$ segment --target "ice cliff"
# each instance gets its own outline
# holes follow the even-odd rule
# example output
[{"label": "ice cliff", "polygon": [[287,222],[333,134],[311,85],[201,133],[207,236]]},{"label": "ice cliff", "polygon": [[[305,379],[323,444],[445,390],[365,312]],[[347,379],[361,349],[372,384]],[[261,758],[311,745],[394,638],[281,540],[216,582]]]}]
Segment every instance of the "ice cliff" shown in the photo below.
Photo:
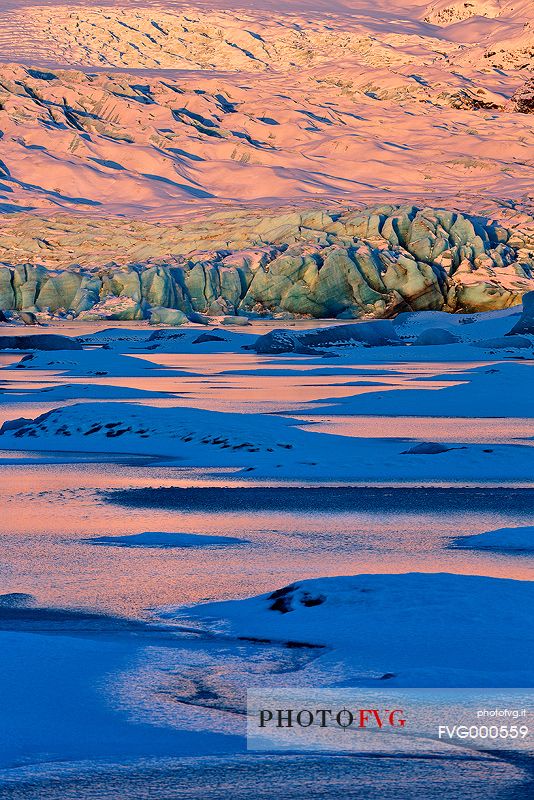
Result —
[{"label": "ice cliff", "polygon": [[40,264],[5,264],[0,269],[0,308],[5,312],[21,310],[90,319],[149,320],[155,324],[180,324],[190,319],[201,321],[199,315],[240,317],[385,318],[410,309],[467,312],[501,309],[520,303],[524,293],[534,289],[534,238],[529,232],[511,231],[499,224],[447,210],[384,205],[359,211],[329,212],[322,210],[297,211],[259,218],[240,229],[221,217],[208,237],[199,234],[197,250],[193,239],[173,255],[125,264],[110,263],[91,267],[72,266],[53,271]]}]

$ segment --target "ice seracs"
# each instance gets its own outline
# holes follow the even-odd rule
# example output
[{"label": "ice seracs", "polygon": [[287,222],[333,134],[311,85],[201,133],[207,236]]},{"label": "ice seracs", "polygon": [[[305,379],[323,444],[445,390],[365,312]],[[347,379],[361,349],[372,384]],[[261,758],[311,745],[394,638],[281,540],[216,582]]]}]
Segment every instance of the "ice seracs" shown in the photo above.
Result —
[{"label": "ice seracs", "polygon": [[52,270],[41,264],[17,264],[0,268],[0,309],[21,310],[88,320],[149,320],[153,324],[179,325],[189,320],[202,321],[208,316],[238,320],[273,316],[351,319],[365,317],[392,317],[404,311],[439,310],[454,312],[474,312],[506,308],[520,303],[522,295],[534,288],[534,234],[528,230],[510,230],[492,221],[437,208],[420,208],[409,205],[381,205],[358,211],[304,210],[283,214],[206,219],[203,229],[190,222],[170,243],[176,254],[147,260]]}]

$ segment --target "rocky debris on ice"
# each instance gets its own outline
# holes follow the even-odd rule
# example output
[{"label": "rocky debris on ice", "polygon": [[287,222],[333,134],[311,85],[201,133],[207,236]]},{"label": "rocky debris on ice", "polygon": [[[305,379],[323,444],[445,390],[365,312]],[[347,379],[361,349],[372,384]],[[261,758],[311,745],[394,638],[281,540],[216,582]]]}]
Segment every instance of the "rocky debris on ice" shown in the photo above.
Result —
[{"label": "rocky debris on ice", "polygon": [[443,25],[445,26],[475,17],[487,17],[492,18],[498,16],[501,10],[501,0],[475,0],[472,2],[465,2],[465,0],[436,0],[427,7],[424,18],[425,21],[436,25]]},{"label": "rocky debris on ice", "polygon": [[463,549],[485,549],[499,551],[528,552],[530,553],[534,552],[534,526],[521,526],[523,527],[504,528],[473,535],[457,537],[452,542],[452,547]]},{"label": "rocky debris on ice", "polygon": [[[525,84],[517,89],[512,96],[507,106],[507,110],[528,114],[534,114],[534,77],[532,77],[527,80]],[[533,42],[534,40],[534,30],[533,32]]]},{"label": "rocky debris on ice", "polygon": [[[257,218],[239,226],[219,220],[211,235],[219,234],[221,241],[211,239],[212,250],[196,250],[191,239],[184,243],[184,254],[123,265],[110,264],[88,269],[74,266],[64,270],[50,270],[41,265],[26,264],[0,267],[0,309],[7,311],[15,309],[90,320],[149,320],[155,324],[179,325],[189,320],[204,322],[210,317],[222,318],[227,322],[273,316],[346,319],[392,317],[403,311],[437,310],[465,312],[506,308],[520,303],[522,295],[534,288],[534,243],[527,233],[513,232],[497,224],[445,210],[408,206],[383,205],[356,212],[303,211]],[[197,243],[206,234],[196,231]]]},{"label": "rocky debris on ice", "polygon": [[19,316],[21,322],[25,325],[30,326],[38,325],[39,322],[35,314],[32,312],[20,310],[18,313],[18,318]]}]

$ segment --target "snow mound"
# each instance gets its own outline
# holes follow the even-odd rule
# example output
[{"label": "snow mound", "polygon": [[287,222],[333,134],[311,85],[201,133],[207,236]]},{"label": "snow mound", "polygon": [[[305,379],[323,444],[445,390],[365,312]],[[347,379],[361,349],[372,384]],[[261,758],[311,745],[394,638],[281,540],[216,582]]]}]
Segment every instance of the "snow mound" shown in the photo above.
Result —
[{"label": "snow mound", "polygon": [[451,448],[439,442],[422,442],[414,446],[403,452],[403,454],[413,454],[417,455],[436,454],[443,453],[449,451]]},{"label": "snow mound", "polygon": [[300,332],[282,329],[273,330],[268,333],[258,337],[254,344],[246,347],[261,354],[275,354],[288,352],[305,353],[319,352],[323,349],[348,347],[358,345],[373,347],[402,344],[391,321],[387,320],[375,320],[356,324],[339,325]]},{"label": "snow mound", "polygon": [[247,540],[224,536],[166,532],[143,532],[143,533],[120,536],[105,536],[82,540],[86,543],[100,545],[125,547],[172,548],[195,547],[233,545],[245,543]]},{"label": "snow mound", "polygon": [[534,526],[523,526],[525,527],[504,528],[469,536],[459,537],[453,541],[453,547],[464,549],[485,549],[503,551],[526,552],[530,553],[534,552]]},{"label": "snow mound", "polygon": [[33,595],[27,593],[17,592],[13,592],[0,595],[0,608],[18,608],[31,606],[35,603],[35,599]]},{"label": "snow mound", "polygon": [[386,673],[395,674],[390,680],[393,685],[534,686],[534,674],[530,668],[534,658],[534,631],[532,627],[531,612],[534,595],[534,582],[466,575],[410,573],[360,575],[299,581],[270,593],[243,600],[210,603],[189,608],[168,609],[163,613],[166,618],[194,619],[211,628],[232,635],[322,645],[330,649],[319,656],[318,665],[326,670],[333,665],[343,665],[341,681],[351,685],[371,685]]},{"label": "snow mound", "polygon": [[133,376],[159,377],[172,374],[177,375],[186,373],[161,369],[146,360],[123,355],[116,351],[122,349],[118,344],[114,349],[95,348],[76,351],[62,352],[52,354],[42,351],[34,351],[23,357],[17,368],[33,370],[54,370],[70,376],[80,377]]},{"label": "snow mound", "polygon": [[416,339],[413,344],[417,346],[422,346],[445,345],[455,343],[460,339],[447,329],[437,328],[432,328],[422,331]]},{"label": "snow mound", "polygon": [[214,463],[223,460],[238,463],[251,457],[279,459],[293,450],[296,443],[307,440],[307,433],[296,429],[292,420],[265,415],[226,413],[183,407],[156,408],[125,402],[93,403],[88,402],[56,409],[45,413],[32,420],[7,421],[0,429],[0,436],[10,440],[10,446],[25,448],[38,442],[62,450],[156,454],[179,458],[206,458]]}]

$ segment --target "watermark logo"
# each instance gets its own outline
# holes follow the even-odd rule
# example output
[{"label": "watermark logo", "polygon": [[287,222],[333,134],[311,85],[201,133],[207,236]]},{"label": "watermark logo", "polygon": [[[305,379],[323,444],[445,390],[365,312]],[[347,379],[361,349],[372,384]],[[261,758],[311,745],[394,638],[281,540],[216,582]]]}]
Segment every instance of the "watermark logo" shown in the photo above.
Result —
[{"label": "watermark logo", "polygon": [[264,728],[270,725],[279,728],[289,728],[296,727],[307,728],[313,725],[317,725],[321,728],[336,726],[343,730],[354,728],[364,729],[372,726],[381,729],[385,726],[396,727],[405,727],[406,721],[403,710],[396,708],[392,710],[387,709],[369,708],[350,709],[345,706],[338,710],[330,708],[290,708],[280,709],[267,708],[259,710],[259,727]]},{"label": "watermark logo", "polygon": [[247,741],[249,750],[264,751],[275,750],[431,754],[447,752],[452,748],[477,749],[515,749],[534,752],[534,695],[531,689],[412,689],[378,690],[354,688],[332,689],[253,688],[247,692]]}]

